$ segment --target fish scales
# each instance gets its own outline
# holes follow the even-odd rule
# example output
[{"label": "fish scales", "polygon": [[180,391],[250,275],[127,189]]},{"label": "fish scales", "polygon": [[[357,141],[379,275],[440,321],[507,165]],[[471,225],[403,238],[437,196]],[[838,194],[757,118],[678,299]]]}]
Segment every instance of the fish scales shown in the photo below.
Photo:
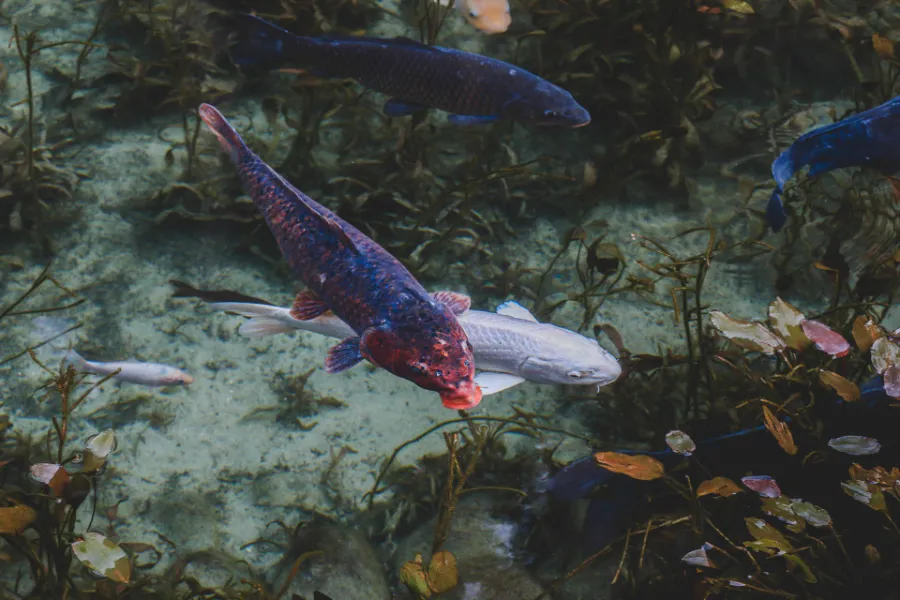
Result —
[{"label": "fish scales", "polygon": [[271,23],[250,15],[245,15],[239,21],[238,43],[231,49],[235,62],[240,66],[272,69],[287,64],[306,69],[317,75],[353,79],[365,87],[390,96],[402,106],[395,106],[396,116],[427,108],[436,108],[457,115],[489,120],[504,117],[531,123],[577,127],[590,123],[590,115],[567,91],[532,73],[509,63],[478,54],[425,44],[405,38],[377,38],[357,36],[335,37],[315,37],[297,36]]},{"label": "fish scales", "polygon": [[389,44],[382,40],[362,37],[318,40],[300,37],[297,49],[305,64],[316,65],[316,69],[353,79],[365,86],[399,99],[414,99],[418,103],[454,113],[478,115],[492,115],[501,113],[517,85],[533,84],[544,80],[504,62],[451,49],[424,45],[410,40]]},{"label": "fish scales", "polygon": [[331,350],[326,366],[333,371],[342,370],[365,358],[397,375],[440,393],[446,407],[468,408],[480,402],[481,394],[473,382],[474,364],[471,346],[463,329],[447,305],[434,300],[399,261],[354,227],[295,188],[250,150],[239,135],[214,107],[204,104],[199,109],[200,115],[230,154],[245,187],[266,221],[291,269],[309,288],[320,314],[329,308],[362,338],[346,340]]}]

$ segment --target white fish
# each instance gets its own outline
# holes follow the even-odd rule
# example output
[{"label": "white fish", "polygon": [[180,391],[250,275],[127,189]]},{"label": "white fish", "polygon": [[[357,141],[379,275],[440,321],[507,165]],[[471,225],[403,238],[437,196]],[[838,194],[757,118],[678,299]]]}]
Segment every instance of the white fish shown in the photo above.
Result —
[{"label": "white fish", "polygon": [[[548,384],[589,385],[603,386],[613,382],[622,372],[617,360],[594,340],[570,330],[537,321],[529,311],[517,303],[510,301],[498,306],[497,314],[475,310],[468,310],[457,317],[474,349],[476,368],[481,371],[475,379],[485,395],[499,392],[526,381]],[[311,320],[301,321],[291,316],[290,309],[267,305],[236,302],[209,303],[212,308],[239,314],[251,318],[240,326],[239,333],[249,337],[259,337],[298,330],[304,330],[339,339],[350,337],[353,332],[349,326],[330,312]]]},{"label": "white fish", "polygon": [[66,356],[66,361],[79,371],[105,376],[109,375],[117,370],[121,370],[112,378],[121,381],[155,387],[180,384],[187,385],[194,381],[193,377],[177,368],[162,364],[131,361],[100,362],[87,360],[73,350],[69,350]]}]

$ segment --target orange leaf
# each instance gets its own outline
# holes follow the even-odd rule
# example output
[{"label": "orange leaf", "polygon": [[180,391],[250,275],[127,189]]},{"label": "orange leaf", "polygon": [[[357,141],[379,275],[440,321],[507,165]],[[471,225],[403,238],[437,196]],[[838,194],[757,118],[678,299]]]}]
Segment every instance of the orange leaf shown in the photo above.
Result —
[{"label": "orange leaf", "polygon": [[659,461],[651,457],[643,455],[630,455],[614,452],[599,452],[593,456],[600,466],[612,472],[625,475],[638,480],[653,480],[664,476],[664,467]]},{"label": "orange leaf", "polygon": [[11,507],[6,507],[0,508],[0,534],[7,534],[18,535],[29,525],[36,519],[37,515],[35,511],[26,505],[19,504]]},{"label": "orange leaf", "polygon": [[796,454],[798,449],[793,440],[792,435],[786,423],[779,420],[766,405],[762,406],[766,427],[776,440],[782,449],[790,455]]},{"label": "orange leaf", "polygon": [[698,486],[696,494],[699,497],[711,494],[715,494],[719,496],[725,497],[733,495],[743,491],[735,482],[725,477],[720,476],[703,482]]},{"label": "orange leaf", "polygon": [[872,41],[873,47],[877,54],[883,58],[892,58],[894,53],[894,47],[892,42],[887,38],[876,33],[872,35]]},{"label": "orange leaf", "polygon": [[878,339],[883,336],[882,330],[872,319],[865,315],[860,315],[854,321],[852,329],[852,336],[859,349],[864,352],[870,349],[874,342]]},{"label": "orange leaf", "polygon": [[852,382],[840,375],[831,371],[823,369],[819,371],[819,378],[821,382],[835,390],[843,400],[850,402],[857,401],[860,397],[860,392],[858,387]]}]

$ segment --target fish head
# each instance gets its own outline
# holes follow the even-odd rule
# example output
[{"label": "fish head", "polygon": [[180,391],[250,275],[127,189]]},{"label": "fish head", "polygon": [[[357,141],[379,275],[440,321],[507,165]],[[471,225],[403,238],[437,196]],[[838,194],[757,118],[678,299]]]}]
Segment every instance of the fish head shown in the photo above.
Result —
[{"label": "fish head", "polygon": [[585,126],[591,122],[591,114],[574,99],[569,92],[545,80],[508,106],[508,112],[516,119],[536,125],[543,126],[569,127],[573,128]]},{"label": "fish head", "polygon": [[559,328],[549,332],[545,339],[545,349],[541,354],[529,356],[522,366],[522,375],[531,381],[572,385],[593,385],[602,386],[610,384],[621,375],[622,369],[616,358],[604,349],[594,340],[570,331]]},{"label": "fish head", "polygon": [[506,32],[512,22],[508,0],[458,0],[459,7],[465,19],[472,25],[481,31],[488,34],[497,34]]},{"label": "fish head", "polygon": [[361,347],[365,357],[374,363],[398,376],[408,380],[425,389],[438,392],[445,407],[456,410],[472,408],[480,403],[482,396],[481,390],[474,382],[475,365],[472,347],[461,328],[449,312],[449,325],[437,331],[418,328],[414,331],[403,328],[400,332],[383,327],[367,330],[362,339]]},{"label": "fish head", "polygon": [[165,373],[163,378],[166,384],[173,385],[189,385],[194,382],[194,378],[190,375],[178,369],[172,368]]}]

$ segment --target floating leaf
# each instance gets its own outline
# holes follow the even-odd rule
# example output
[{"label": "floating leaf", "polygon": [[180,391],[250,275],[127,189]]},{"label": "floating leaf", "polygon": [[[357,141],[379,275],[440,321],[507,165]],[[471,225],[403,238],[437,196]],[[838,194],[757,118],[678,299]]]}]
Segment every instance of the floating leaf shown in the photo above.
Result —
[{"label": "floating leaf", "polygon": [[30,471],[31,478],[48,486],[53,496],[58,498],[62,496],[64,491],[71,478],[65,468],[58,464],[48,463],[39,463],[31,466]]},{"label": "floating leaf", "polygon": [[818,321],[807,319],[802,322],[802,327],[804,332],[809,339],[813,341],[818,349],[835,357],[842,357],[849,353],[850,346],[846,339],[838,333],[826,325]]},{"label": "floating leaf", "polygon": [[82,469],[86,472],[91,472],[99,470],[105,463],[108,455],[115,450],[117,446],[117,442],[115,434],[112,429],[108,429],[103,432],[95,435],[89,438],[85,447]]},{"label": "floating leaf", "polygon": [[878,374],[883,374],[890,366],[900,365],[900,345],[893,342],[886,337],[882,337],[875,341],[871,348],[871,356],[872,366]]},{"label": "floating leaf", "polygon": [[815,583],[818,581],[806,562],[801,557],[796,554],[784,554],[785,559],[791,566],[796,568],[801,579],[808,583]]},{"label": "floating leaf", "polygon": [[789,303],[778,297],[769,306],[768,311],[770,323],[777,334],[784,340],[788,347],[798,350],[802,350],[809,346],[811,342],[803,331],[801,323],[805,320],[805,315]]},{"label": "floating leaf", "polygon": [[791,507],[792,511],[798,516],[802,518],[811,525],[817,527],[823,527],[830,526],[832,522],[830,515],[825,509],[811,503],[799,500],[794,500]]},{"label": "floating leaf", "polygon": [[456,586],[458,582],[458,572],[456,560],[453,554],[447,551],[439,551],[432,556],[429,566],[427,576],[428,583],[433,592],[440,594],[449,590]]},{"label": "floating leaf", "polygon": [[694,566],[710,568],[714,568],[715,566],[709,558],[707,552],[708,549],[712,548],[712,544],[704,543],[702,547],[689,552],[683,556],[681,560],[687,564]]},{"label": "floating leaf", "polygon": [[819,378],[821,382],[835,390],[842,399],[848,402],[857,401],[860,397],[860,390],[855,384],[842,376],[834,372],[823,369],[819,371]]},{"label": "floating leaf", "polygon": [[854,463],[849,469],[851,479],[865,482],[877,485],[887,490],[891,490],[900,485],[900,468],[893,467],[889,473],[885,468],[878,466],[868,469],[863,468],[861,465]]},{"label": "floating leaf", "polygon": [[766,427],[776,440],[781,448],[790,455],[796,454],[798,449],[793,440],[792,435],[786,423],[777,419],[768,407],[763,405],[763,410]]},{"label": "floating leaf", "polygon": [[664,476],[664,466],[657,460],[647,455],[630,455],[614,452],[599,452],[593,456],[600,466],[612,472],[622,474],[638,480],[653,480]]},{"label": "floating leaf", "polygon": [[781,552],[787,552],[793,549],[791,545],[781,532],[773,526],[762,519],[749,517],[745,521],[748,531],[753,538],[758,541],[764,542],[767,547],[774,548]]},{"label": "floating leaf", "polygon": [[879,326],[870,318],[864,315],[860,315],[854,321],[852,329],[852,335],[856,344],[860,350],[864,352],[870,349],[876,340],[883,337],[883,332]]},{"label": "floating leaf", "polygon": [[743,491],[737,484],[730,479],[720,476],[709,480],[705,481],[698,486],[696,494],[700,497],[711,494],[715,494],[719,496],[725,497],[740,493]]},{"label": "floating leaf", "polygon": [[883,375],[884,391],[890,397],[900,399],[900,364],[896,364],[889,367],[884,371]]},{"label": "floating leaf", "polygon": [[881,562],[881,557],[876,547],[871,544],[867,544],[864,549],[864,554],[869,562],[872,564],[877,564]]},{"label": "floating leaf", "polygon": [[97,575],[119,583],[129,583],[131,571],[131,564],[126,554],[119,546],[99,533],[87,532],[82,539],[72,544],[73,553],[85,566]]},{"label": "floating leaf", "polygon": [[842,489],[851,497],[877,511],[886,511],[886,505],[883,492],[876,486],[862,481],[855,481],[841,482]]},{"label": "floating leaf", "polygon": [[805,520],[796,515],[793,510],[793,499],[783,495],[775,498],[764,497],[762,500],[762,509],[764,513],[775,517],[784,523],[790,531],[798,533],[804,530],[806,526]]},{"label": "floating leaf", "polygon": [[667,433],[664,440],[672,451],[685,456],[690,456],[696,449],[696,445],[690,437],[685,433],[679,430],[674,430]]},{"label": "floating leaf", "polygon": [[431,597],[433,593],[428,583],[427,577],[424,571],[422,556],[418,553],[413,561],[408,561],[400,568],[400,581],[415,595],[417,599],[426,599]]},{"label": "floating leaf", "polygon": [[894,53],[894,47],[892,42],[887,38],[876,33],[872,35],[872,44],[875,51],[880,57],[888,59],[893,57]]},{"label": "floating leaf", "polygon": [[22,504],[9,507],[0,507],[0,534],[17,535],[21,534],[37,517],[37,513],[31,508]]},{"label": "floating leaf", "polygon": [[767,498],[776,498],[781,496],[781,491],[777,483],[772,477],[764,475],[758,476],[744,476],[741,480],[744,485],[750,489],[756,492],[761,496]]},{"label": "floating leaf", "polygon": [[741,14],[754,14],[755,12],[751,5],[745,0],[723,0],[723,6],[728,10]]},{"label": "floating leaf", "polygon": [[748,350],[762,352],[770,355],[784,348],[784,342],[761,323],[755,322],[736,320],[719,311],[711,311],[709,314],[712,325],[724,336],[735,344]]},{"label": "floating leaf", "polygon": [[855,456],[862,456],[875,454],[879,452],[881,448],[880,443],[875,439],[862,436],[849,435],[843,436],[829,440],[828,445],[836,451]]}]

